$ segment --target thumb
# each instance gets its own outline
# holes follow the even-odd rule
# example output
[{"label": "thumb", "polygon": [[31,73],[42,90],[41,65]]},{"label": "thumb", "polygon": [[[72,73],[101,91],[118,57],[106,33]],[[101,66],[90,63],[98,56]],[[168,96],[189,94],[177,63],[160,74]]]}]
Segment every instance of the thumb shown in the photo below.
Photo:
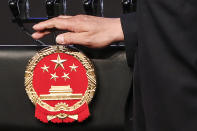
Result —
[{"label": "thumb", "polygon": [[68,32],[68,33],[61,34],[56,37],[56,42],[59,44],[69,44],[67,45],[72,44],[76,44],[83,45],[87,46],[88,44],[87,38],[88,38],[87,32],[77,33],[72,32]]}]

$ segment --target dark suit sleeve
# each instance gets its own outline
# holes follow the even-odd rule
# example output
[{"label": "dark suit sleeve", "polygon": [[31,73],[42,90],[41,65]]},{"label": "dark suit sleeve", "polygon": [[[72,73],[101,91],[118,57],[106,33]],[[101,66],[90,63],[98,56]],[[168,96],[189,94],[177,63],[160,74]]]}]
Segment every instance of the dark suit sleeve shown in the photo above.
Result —
[{"label": "dark suit sleeve", "polygon": [[132,131],[197,131],[197,0],[138,0],[137,7],[138,40],[138,46],[135,57],[135,69],[133,74],[134,84],[134,99],[133,127],[136,128]]},{"label": "dark suit sleeve", "polygon": [[133,66],[133,62],[135,51],[135,50],[137,47],[137,26],[136,13],[129,13],[131,14],[126,14],[121,16],[121,23],[124,35],[124,40],[126,47],[126,53],[128,65],[131,67]]}]

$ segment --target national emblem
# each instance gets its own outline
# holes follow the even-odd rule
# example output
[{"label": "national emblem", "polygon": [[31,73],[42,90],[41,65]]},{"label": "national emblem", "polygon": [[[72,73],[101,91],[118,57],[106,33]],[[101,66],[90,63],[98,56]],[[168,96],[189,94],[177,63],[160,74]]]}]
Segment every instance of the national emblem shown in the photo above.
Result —
[{"label": "national emblem", "polygon": [[96,78],[93,65],[89,59],[85,55],[78,51],[74,49],[67,48],[63,46],[52,46],[43,49],[39,52],[30,60],[25,73],[25,81],[26,91],[30,99],[35,105],[35,117],[43,122],[48,123],[48,121],[55,123],[66,123],[73,122],[77,119],[80,123],[90,115],[89,111],[88,104],[93,97],[96,87]]}]

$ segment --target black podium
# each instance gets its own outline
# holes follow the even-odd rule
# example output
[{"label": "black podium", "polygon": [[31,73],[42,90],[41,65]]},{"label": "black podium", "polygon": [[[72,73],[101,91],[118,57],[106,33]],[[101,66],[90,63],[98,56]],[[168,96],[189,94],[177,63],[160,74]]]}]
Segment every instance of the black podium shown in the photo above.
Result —
[{"label": "black podium", "polygon": [[90,108],[91,116],[86,120],[82,123],[62,124],[44,124],[38,120],[34,116],[34,108],[33,104],[29,100],[25,91],[24,82],[24,74],[26,66],[28,61],[37,51],[44,47],[42,46],[0,46],[0,81],[1,79],[0,85],[1,89],[0,94],[0,101],[1,105],[0,112],[1,119],[0,120],[0,130],[6,129],[7,130],[14,129],[21,130],[48,130],[52,130],[57,131],[61,130],[74,131],[81,130],[79,131],[114,130],[124,130],[125,112],[125,108],[128,95],[130,88],[131,74],[127,65],[124,47],[120,48],[112,47],[108,47],[104,49],[92,49],[80,48],[93,62],[96,68],[96,71],[98,84],[95,96],[90,104]]},{"label": "black podium", "polygon": [[[132,93],[131,83],[132,75],[126,61],[126,59],[124,43],[115,43],[108,47],[101,49],[91,49],[79,46],[74,46],[87,55],[87,57],[91,59],[95,67],[97,79],[97,88],[94,97],[89,106],[91,116],[88,119],[81,123],[75,122],[70,124],[66,123],[62,124],[55,124],[51,123],[45,124],[34,118],[35,108],[29,99],[26,93],[24,83],[24,75],[27,63],[34,56],[36,52],[47,46],[47,44],[53,44],[54,42],[37,41],[33,40],[32,43],[26,43],[26,45],[20,45],[17,43],[8,42],[3,46],[4,43],[0,42],[0,85],[1,89],[0,94],[0,117],[1,115],[0,124],[0,130],[31,130],[42,131],[46,130],[59,131],[88,131],[113,130],[122,131],[125,127],[125,120],[128,115],[126,112],[128,102],[132,102],[132,95],[128,93]],[[32,31],[29,27],[33,24],[60,15],[68,15],[85,14],[99,16],[110,16],[115,17],[114,12],[120,13],[121,8],[123,13],[127,13],[135,11],[136,5],[134,4],[136,0],[119,0],[108,1],[98,0],[83,0],[79,1],[67,0],[48,0],[38,1],[36,4],[29,0],[8,0],[9,6],[11,10],[13,17],[12,21],[26,34],[25,39],[31,36]],[[17,41],[16,31],[13,36],[4,36],[9,40]],[[36,15],[41,13],[41,17],[32,17],[32,10],[31,6],[35,8]],[[110,7],[106,9],[104,13],[104,7]],[[81,2],[81,5],[76,6]],[[43,18],[42,13],[45,14]],[[114,8],[111,7],[115,4]],[[14,30],[10,30],[11,33]],[[35,44],[33,45],[27,45],[29,44]]]}]

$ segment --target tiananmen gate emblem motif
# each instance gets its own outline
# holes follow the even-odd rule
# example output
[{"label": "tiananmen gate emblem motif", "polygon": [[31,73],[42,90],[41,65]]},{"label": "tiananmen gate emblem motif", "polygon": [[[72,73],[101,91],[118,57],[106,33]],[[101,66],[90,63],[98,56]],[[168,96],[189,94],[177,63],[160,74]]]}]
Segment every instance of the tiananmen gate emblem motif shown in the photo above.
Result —
[{"label": "tiananmen gate emblem motif", "polygon": [[96,87],[96,80],[95,71],[93,65],[89,59],[82,53],[74,49],[63,47],[65,46],[52,46],[43,49],[36,54],[29,62],[26,69],[25,74],[25,81],[26,91],[30,99],[35,106],[35,117],[46,124],[50,121],[54,123],[68,123],[77,121],[81,122],[90,116],[88,104],[93,97]]}]

